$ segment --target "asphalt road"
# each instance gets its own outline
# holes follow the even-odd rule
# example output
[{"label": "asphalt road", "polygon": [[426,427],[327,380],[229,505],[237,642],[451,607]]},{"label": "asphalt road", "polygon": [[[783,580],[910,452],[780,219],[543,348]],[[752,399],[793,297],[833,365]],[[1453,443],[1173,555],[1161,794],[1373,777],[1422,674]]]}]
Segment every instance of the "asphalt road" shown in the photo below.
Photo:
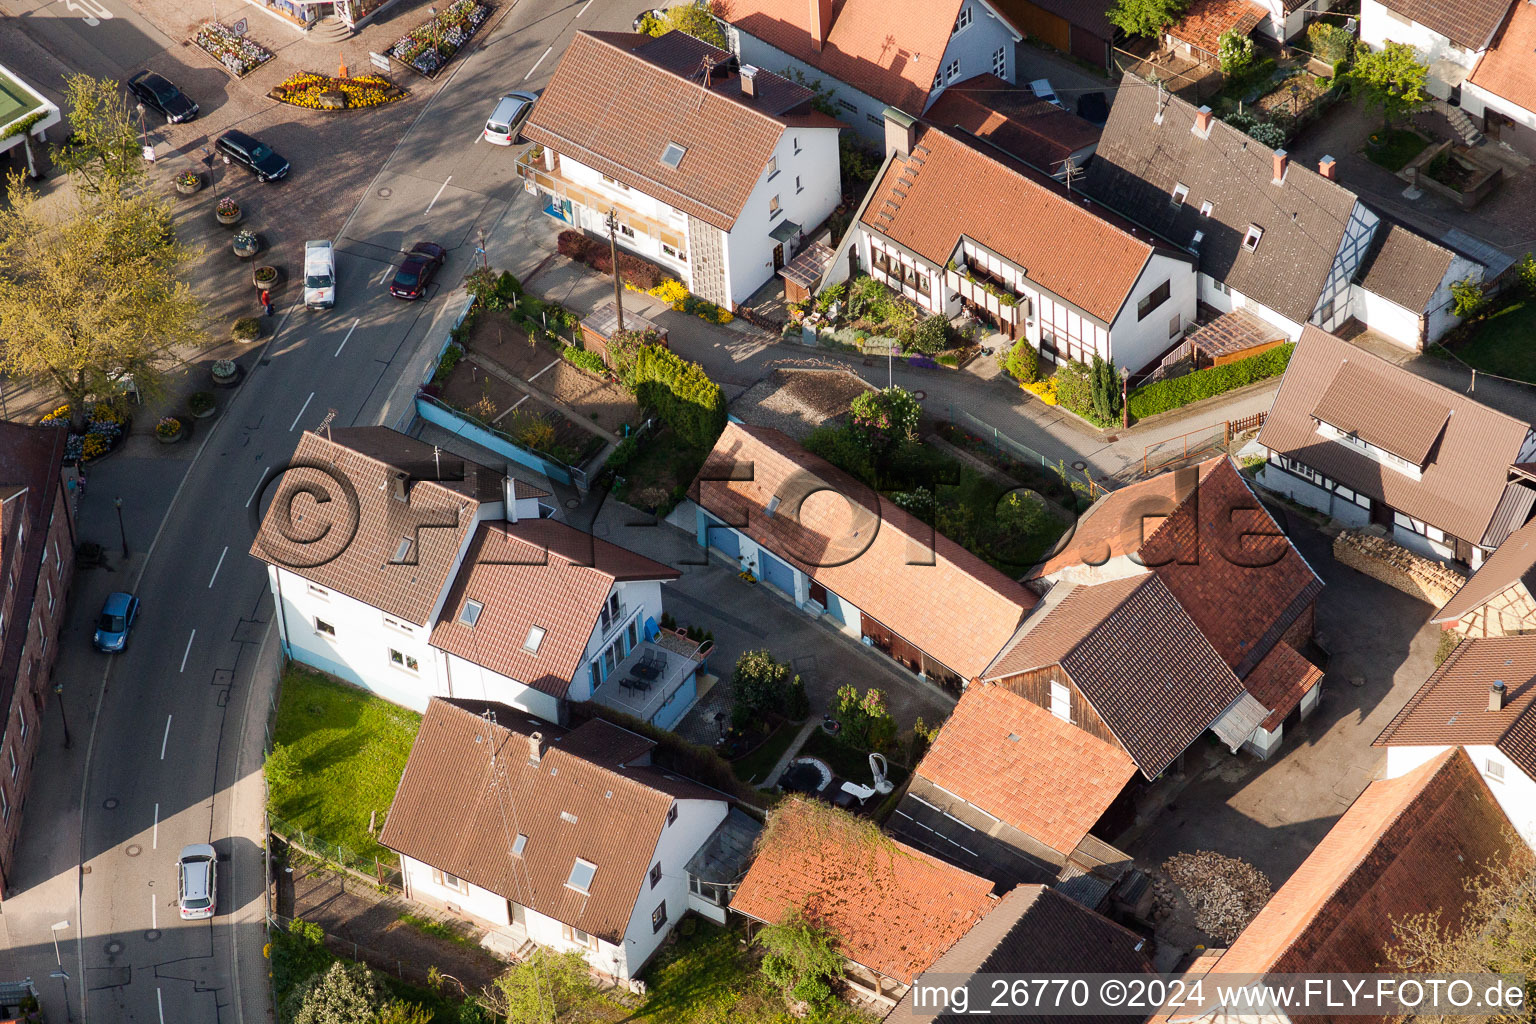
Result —
[{"label": "asphalt road", "polygon": [[[392,395],[407,364],[420,367],[454,315],[448,295],[475,258],[473,249],[483,229],[493,262],[520,240],[497,233],[497,222],[519,189],[510,150],[475,141],[488,110],[506,90],[541,88],[573,34],[582,28],[626,30],[642,2],[601,0],[555,6],[520,0],[479,50],[460,60],[378,172],[338,235],[338,305],[330,311],[280,310],[281,326],[261,350],[242,359],[249,376],[236,392],[219,392],[222,408],[193,442],[201,445],[160,522],[135,526],[152,539],[135,588],[144,605],[128,650],[113,658],[71,658],[81,674],[99,673],[100,705],[74,746],[87,752],[80,804],[80,887],[63,966],[72,974],[72,1005],[92,1021],[183,1022],[263,1019],[270,1002],[263,958],[260,759],[267,692],[252,670],[272,617],[265,566],[249,556],[251,511],[266,473],[288,460],[301,433],[335,410],[335,424],[395,423],[409,397],[409,386]],[[76,67],[124,77],[173,44],[119,0],[62,0],[33,7],[27,29]],[[212,841],[219,853],[219,914],[210,921],[184,922],[178,917],[175,860],[182,845]],[[451,248],[450,261],[425,301],[405,304],[389,297],[383,286],[401,249],[424,238]],[[10,939],[52,959],[49,933],[35,913],[23,935],[12,921]],[[280,188],[305,190],[306,175],[297,174]],[[71,907],[47,908],[68,919]]]}]

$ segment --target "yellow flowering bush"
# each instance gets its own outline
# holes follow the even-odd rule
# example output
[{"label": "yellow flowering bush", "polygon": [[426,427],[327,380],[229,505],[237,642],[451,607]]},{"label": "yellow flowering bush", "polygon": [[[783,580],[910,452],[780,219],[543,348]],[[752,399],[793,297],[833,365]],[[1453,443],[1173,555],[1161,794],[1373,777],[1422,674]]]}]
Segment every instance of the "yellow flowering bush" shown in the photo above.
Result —
[{"label": "yellow flowering bush", "polygon": [[647,293],[667,303],[675,310],[689,313],[709,322],[723,325],[732,321],[735,317],[729,311],[707,300],[701,299],[689,292],[681,282],[675,279],[667,278]]},{"label": "yellow flowering bush", "polygon": [[668,278],[657,286],[649,290],[649,294],[671,305],[674,310],[683,311],[690,294],[679,280]]},{"label": "yellow flowering bush", "polygon": [[277,100],[309,109],[334,109],[325,105],[320,98],[322,94],[335,91],[345,95],[347,109],[357,109],[377,106],[403,99],[407,93],[378,75],[369,74],[343,79],[312,72],[298,72],[279,84],[270,95]]},{"label": "yellow flowering bush", "polygon": [[51,423],[69,419],[70,407],[67,403],[46,414],[40,421],[40,423]]},{"label": "yellow flowering bush", "polygon": [[1058,404],[1057,383],[1053,376],[1033,383],[1020,385],[1023,389],[1035,395],[1047,404],[1053,406]]},{"label": "yellow flowering bush", "polygon": [[83,440],[82,451],[82,458],[88,460],[106,454],[110,449],[108,439],[100,434],[92,433],[85,436]]}]

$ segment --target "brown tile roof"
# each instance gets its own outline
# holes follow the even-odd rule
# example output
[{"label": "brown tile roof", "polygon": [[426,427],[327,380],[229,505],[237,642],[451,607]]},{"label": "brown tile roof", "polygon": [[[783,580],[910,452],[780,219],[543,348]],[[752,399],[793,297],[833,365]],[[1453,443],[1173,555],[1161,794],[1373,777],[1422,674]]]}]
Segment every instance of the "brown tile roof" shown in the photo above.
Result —
[{"label": "brown tile roof", "polygon": [[[500,500],[500,476],[466,461],[464,480],[409,479],[414,465],[400,468],[350,447],[357,444],[394,445],[386,427],[333,430],[333,440],[308,431],[301,437],[290,463],[272,489],[273,498],[250,550],[252,556],[286,569],[322,587],[335,590],[416,625],[426,625],[450,581],[468,533],[474,529],[480,501],[471,495],[491,493],[484,478],[496,477],[495,500]],[[395,480],[406,479],[408,501],[395,497]],[[396,557],[406,539],[412,543],[402,559]]]},{"label": "brown tile roof", "polygon": [[1243,686],[1158,575],[1146,574],[1090,586],[1059,583],[984,674],[986,680],[1002,680],[1037,667],[1060,665],[1148,778],[1154,778],[1245,694]]},{"label": "brown tile roof", "polygon": [[[1297,323],[1307,323],[1316,308],[1357,201],[1355,194],[1295,159],[1291,161],[1282,186],[1273,185],[1273,151],[1218,118],[1206,139],[1192,131],[1197,108],[1164,92],[1162,124],[1155,123],[1160,90],[1132,74],[1123,77],[1085,183],[1088,192],[1178,246],[1193,250],[1195,232],[1204,234],[1197,246],[1201,271]],[[1263,229],[1262,239],[1252,252],[1242,245],[1251,224]],[[1170,198],[1178,183],[1189,188],[1183,203],[1175,204]],[[1203,202],[1213,204],[1209,217],[1199,213]]]},{"label": "brown tile roof", "polygon": [[[1153,969],[1145,949],[1145,939],[1045,885],[1019,885],[1004,897],[997,907],[935,962],[930,971],[937,974],[967,975],[976,973],[1043,974],[1070,972],[1129,974],[1148,973]],[[956,1024],[971,1017],[967,1015],[914,1011],[910,992],[890,1014],[890,1019],[923,1024]],[[1038,1024],[1076,1021],[1080,1024],[1121,1024],[1123,1016],[1087,1016],[1057,1017],[1043,1015],[1032,1018]]]},{"label": "brown tile roof", "polygon": [[1275,644],[1268,653],[1243,680],[1245,687],[1270,713],[1263,722],[1263,729],[1273,732],[1300,703],[1304,695],[1321,681],[1323,672],[1288,644],[1281,642]]},{"label": "brown tile roof", "polygon": [[[941,268],[949,261],[962,234],[980,243],[1027,271],[1028,278],[1107,324],[1113,321],[1154,251],[1154,239],[1083,197],[1069,198],[1061,184],[1000,153],[984,153],[937,128],[924,125],[909,156],[892,160],[868,200],[861,223]],[[1035,224],[1038,230],[1018,231],[1018,224]],[[1082,273],[1084,265],[1095,268],[1092,274]]]},{"label": "brown tile roof", "polygon": [[[1503,496],[1511,463],[1517,458],[1530,426],[1386,361],[1309,324],[1303,331],[1258,442],[1390,507],[1473,543],[1481,541]],[[1382,465],[1341,443],[1319,437],[1311,414],[1342,368],[1353,363],[1390,383],[1390,390],[1363,393],[1352,424],[1376,437],[1390,437],[1401,419],[1419,407],[1431,406],[1452,409],[1448,424],[1419,481]]]},{"label": "brown tile roof", "polygon": [[[1346,359],[1338,368],[1312,410],[1312,417],[1422,467],[1452,413],[1448,404],[1431,401],[1426,402],[1403,387],[1402,382],[1361,361]],[[1393,409],[1392,421],[1388,424],[1373,414],[1372,407],[1377,405]]]},{"label": "brown tile roof", "polygon": [[1221,36],[1229,31],[1245,37],[1270,15],[1267,8],[1261,8],[1250,0],[1192,0],[1181,20],[1169,28],[1168,32],[1177,41],[1190,44],[1209,55],[1217,55]]},{"label": "brown tile roof", "polygon": [[731,0],[725,17],[740,30],[878,100],[914,115],[923,112],[963,0],[837,0],[821,51],[812,46],[808,0]]},{"label": "brown tile roof", "polygon": [[1229,355],[1286,340],[1286,333],[1245,308],[1238,307],[1218,317],[1189,335],[1188,340],[1193,349],[1209,357]]},{"label": "brown tile roof", "polygon": [[925,120],[945,128],[955,128],[1003,150],[1035,168],[1054,175],[1073,154],[1097,144],[1101,130],[1093,124],[994,75],[984,73],[949,86],[923,116]]},{"label": "brown tile roof", "polygon": [[[809,113],[810,91],[763,70],[758,74],[759,96],[755,101],[741,94],[738,75],[715,73],[709,91],[689,77],[705,57],[724,62],[731,55],[675,31],[657,40],[624,33],[578,32],[565,51],[523,130],[528,139],[576,160],[722,230],[730,231],[785,130],[786,119],[835,127],[836,120]],[[661,155],[671,142],[687,150],[677,169],[661,164]]]},{"label": "brown tile roof", "polygon": [[998,685],[973,685],[967,689],[916,770],[917,775],[1042,842],[1063,855],[1070,854],[1134,775],[1137,767],[1121,748],[1057,718],[1052,713]]},{"label": "brown tile roof", "polygon": [[1509,857],[1509,822],[1465,753],[1450,750],[1402,777],[1371,783],[1220,959],[1212,974],[1255,974],[1267,972],[1370,972],[1379,968],[1394,937],[1393,921],[1416,913],[1442,912],[1441,926],[1455,928],[1471,898],[1464,884],[1491,864],[1501,864]]},{"label": "brown tile roof", "polygon": [[1477,609],[1515,584],[1522,583],[1536,597],[1536,520],[1531,520],[1503,542],[1451,599],[1430,621],[1437,623],[1452,623]]},{"label": "brown tile roof", "polygon": [[1403,226],[1384,224],[1378,228],[1371,251],[1357,272],[1357,280],[1361,287],[1415,313],[1427,313],[1431,301],[1446,275],[1455,256],[1454,252]]},{"label": "brown tile roof", "polygon": [[[634,750],[633,734],[597,719],[568,732],[503,707],[494,722],[436,697],[429,704],[380,837],[381,845],[611,942],[621,942],[674,799],[725,800],[722,794],[651,767],[630,767],[596,752],[617,747]],[[588,894],[565,885],[577,857],[597,865]],[[540,762],[531,765],[529,736],[537,731],[545,738]],[[511,855],[512,840],[520,833],[528,837],[522,856]]]},{"label": "brown tile roof", "polygon": [[[615,581],[677,579],[679,571],[551,519],[480,524],[465,556],[465,568],[458,576],[432,631],[432,645],[546,693],[564,698],[575,673],[580,670],[586,646]],[[483,608],[473,628],[459,620],[468,600],[477,601]],[[527,650],[525,644],[534,626],[545,631],[535,653]]]},{"label": "brown tile roof", "polygon": [[[0,483],[9,493],[0,513],[0,581],[14,584],[11,611],[12,628],[0,631],[0,709],[8,715],[22,671],[22,661],[30,634],[26,624],[33,618],[32,611],[37,605],[38,583],[48,542],[50,524],[60,486],[68,431],[60,426],[33,426],[0,420]],[[13,538],[21,522],[26,524],[25,543],[19,546]],[[0,590],[0,613],[4,612],[7,586]]]},{"label": "brown tile roof", "polygon": [[[504,473],[474,463],[392,429],[378,426],[329,428],[326,436],[335,443],[370,458],[406,472],[414,479],[432,480],[455,492],[484,503],[504,500]],[[520,480],[514,479],[516,498],[550,497],[549,492]]]},{"label": "brown tile roof", "polygon": [[[1036,598],[1027,589],[843,472],[807,452],[779,431],[728,423],[690,489],[690,496],[707,511],[787,560],[832,591],[966,679],[975,678],[1008,639]],[[738,468],[752,479],[730,479],[733,466]],[[770,516],[766,508],[775,496],[781,503]]]},{"label": "brown tile roof", "polygon": [[1536,110],[1536,69],[1529,58],[1536,47],[1536,14],[1527,3],[1515,2],[1509,8],[1509,16],[1494,39],[1491,47],[1484,52],[1468,81],[1527,110]]},{"label": "brown tile roof", "polygon": [[1476,52],[1486,48],[1512,5],[1512,0],[1378,0],[1383,6],[1444,36],[1463,48]]},{"label": "brown tile roof", "polygon": [[840,954],[871,970],[908,985],[998,904],[991,895],[993,883],[886,837],[871,843],[859,832],[877,827],[825,806],[812,807],[797,798],[780,804],[771,816],[752,865],[730,904],[733,911],[773,924],[795,909],[837,935]]},{"label": "brown tile roof", "polygon": [[[1464,639],[1441,666],[1425,682],[1374,743],[1383,746],[1495,745],[1526,773],[1536,779],[1536,711],[1536,636]],[[1490,688],[1496,680],[1506,685],[1506,706],[1498,712],[1488,710]]]}]

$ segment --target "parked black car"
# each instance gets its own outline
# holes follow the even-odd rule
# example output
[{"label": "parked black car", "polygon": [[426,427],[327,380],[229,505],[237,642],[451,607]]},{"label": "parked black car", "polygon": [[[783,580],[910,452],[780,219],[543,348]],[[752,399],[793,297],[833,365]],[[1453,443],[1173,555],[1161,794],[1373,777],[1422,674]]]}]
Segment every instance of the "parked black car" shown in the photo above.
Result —
[{"label": "parked black car", "polygon": [[164,115],[169,123],[182,123],[193,120],[199,112],[199,106],[183,93],[172,83],[157,73],[145,70],[135,75],[128,81],[128,88],[139,101]]},{"label": "parked black car", "polygon": [[446,260],[446,250],[439,245],[429,242],[418,242],[411,249],[391,282],[389,289],[392,296],[403,299],[413,300],[423,296],[434,275]]},{"label": "parked black car", "polygon": [[216,141],[215,148],[220,153],[254,173],[259,181],[265,182],[280,179],[286,176],[290,169],[290,164],[264,143],[238,130],[230,130],[221,135]]}]

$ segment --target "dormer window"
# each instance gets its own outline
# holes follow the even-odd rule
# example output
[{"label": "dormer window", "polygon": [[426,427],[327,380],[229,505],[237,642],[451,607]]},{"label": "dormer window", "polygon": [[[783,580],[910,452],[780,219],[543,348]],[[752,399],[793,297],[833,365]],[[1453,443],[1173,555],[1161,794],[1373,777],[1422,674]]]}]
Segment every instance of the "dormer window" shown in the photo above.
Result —
[{"label": "dormer window", "polygon": [[686,152],[686,148],[670,141],[661,155],[660,160],[667,167],[677,169]]},{"label": "dormer window", "polygon": [[462,624],[472,628],[475,626],[483,610],[483,606],[480,602],[472,600],[466,600],[458,620]]},{"label": "dormer window", "polygon": [[589,893],[591,884],[595,875],[595,864],[577,857],[574,863],[567,881],[566,886],[582,893]]},{"label": "dormer window", "polygon": [[1250,224],[1245,235],[1243,242],[1243,248],[1251,253],[1255,251],[1262,237],[1263,229],[1256,224]]},{"label": "dormer window", "polygon": [[529,653],[537,653],[541,645],[546,632],[543,628],[535,625],[530,627],[522,649]]},{"label": "dormer window", "polygon": [[1173,203],[1177,205],[1182,205],[1187,197],[1189,191],[1188,186],[1182,183],[1177,183],[1172,192],[1171,198]]},{"label": "dormer window", "polygon": [[1210,201],[1202,201],[1200,208],[1200,212],[1202,216],[1207,217],[1211,216],[1214,207]]}]

